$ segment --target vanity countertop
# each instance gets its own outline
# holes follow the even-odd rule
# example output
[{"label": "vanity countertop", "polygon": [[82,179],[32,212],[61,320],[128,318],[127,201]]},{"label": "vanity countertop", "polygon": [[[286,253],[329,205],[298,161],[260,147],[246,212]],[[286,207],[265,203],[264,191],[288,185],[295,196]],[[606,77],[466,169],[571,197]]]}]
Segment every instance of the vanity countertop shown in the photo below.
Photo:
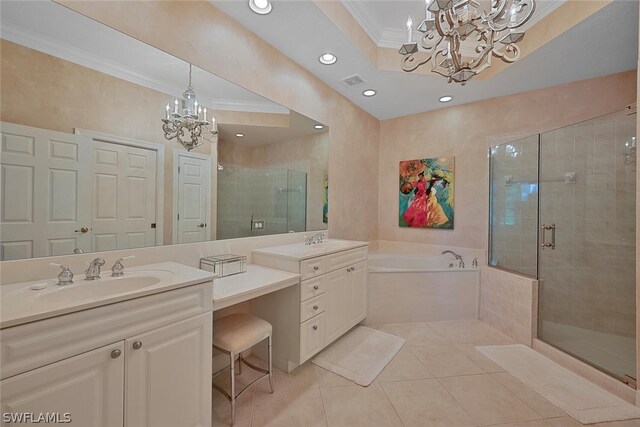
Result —
[{"label": "vanity countertop", "polygon": [[368,246],[368,242],[332,239],[328,239],[322,243],[307,245],[303,243],[299,243],[276,246],[269,247],[253,250],[254,254],[268,255],[281,258],[295,260],[303,260],[356,248]]},{"label": "vanity countertop", "polygon": [[210,281],[215,277],[209,272],[174,262],[163,262],[126,268],[124,276],[111,278],[110,272],[103,270],[101,279],[90,281],[84,280],[84,276],[77,274],[72,285],[57,286],[57,279],[52,279],[0,285],[0,329],[105,305],[141,297]]},{"label": "vanity countertop", "polygon": [[220,278],[216,278],[213,287],[213,309],[214,311],[258,297],[287,287],[299,283],[300,275],[298,274],[265,267],[254,264],[248,264],[246,272],[230,276]]}]

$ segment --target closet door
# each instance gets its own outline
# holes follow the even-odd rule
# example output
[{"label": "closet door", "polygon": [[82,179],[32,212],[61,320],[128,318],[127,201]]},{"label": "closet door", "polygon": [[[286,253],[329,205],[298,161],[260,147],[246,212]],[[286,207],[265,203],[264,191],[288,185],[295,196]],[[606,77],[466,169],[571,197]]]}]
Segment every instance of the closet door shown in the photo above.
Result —
[{"label": "closet door", "polygon": [[0,164],[1,168],[0,187],[1,210],[0,215],[0,260],[7,260],[72,254],[76,248],[89,252],[90,211],[89,196],[90,192],[91,150],[91,141],[86,137],[9,123],[1,122]]},{"label": "closet door", "polygon": [[94,141],[95,166],[93,173],[92,210],[92,251],[100,251],[156,246],[156,239],[156,151],[148,149],[101,141]]}]

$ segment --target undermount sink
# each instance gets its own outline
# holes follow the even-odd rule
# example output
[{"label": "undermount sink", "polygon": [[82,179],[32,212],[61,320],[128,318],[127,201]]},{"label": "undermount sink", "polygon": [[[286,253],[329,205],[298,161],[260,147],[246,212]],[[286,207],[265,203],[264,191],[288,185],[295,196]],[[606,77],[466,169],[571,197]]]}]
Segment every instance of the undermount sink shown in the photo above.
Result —
[{"label": "undermount sink", "polygon": [[59,286],[56,284],[48,286],[45,290],[39,292],[33,297],[36,299],[54,302],[60,300],[93,298],[100,298],[105,296],[123,293],[135,290],[140,290],[157,284],[169,275],[174,275],[169,271],[155,270],[157,271],[139,271],[120,277],[116,277],[104,276],[96,280],[88,281],[81,277],[76,279],[73,284],[69,285]]}]

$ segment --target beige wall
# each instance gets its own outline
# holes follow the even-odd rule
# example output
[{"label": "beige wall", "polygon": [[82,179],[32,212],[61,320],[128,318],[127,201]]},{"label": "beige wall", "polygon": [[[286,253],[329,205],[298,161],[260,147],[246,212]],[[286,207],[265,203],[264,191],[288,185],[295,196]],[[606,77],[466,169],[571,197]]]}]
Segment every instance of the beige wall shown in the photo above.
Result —
[{"label": "beige wall", "polygon": [[[636,100],[636,71],[621,73],[464,105],[382,121],[380,126],[379,179],[379,238],[383,240],[396,240],[476,248],[486,248],[488,215],[488,167],[487,152],[490,142],[505,134],[531,134],[553,129],[620,110]],[[398,165],[401,160],[455,155],[455,230],[431,230],[404,228],[398,227]]]},{"label": "beige wall", "polygon": [[[369,182],[377,182],[379,131],[379,121],[349,101],[253,33],[207,2],[189,2],[188,8],[179,2],[126,2],[118,1],[100,2],[59,0],[62,4],[217,75],[329,126],[330,132],[329,172],[332,183],[342,183],[346,185],[331,185],[329,204],[331,210],[330,233],[332,237],[366,240],[375,240],[377,236],[377,216],[378,194],[375,190],[358,192],[358,203],[352,203],[352,186],[346,184],[368,177]],[[180,37],[173,31],[169,28],[180,28]]]}]

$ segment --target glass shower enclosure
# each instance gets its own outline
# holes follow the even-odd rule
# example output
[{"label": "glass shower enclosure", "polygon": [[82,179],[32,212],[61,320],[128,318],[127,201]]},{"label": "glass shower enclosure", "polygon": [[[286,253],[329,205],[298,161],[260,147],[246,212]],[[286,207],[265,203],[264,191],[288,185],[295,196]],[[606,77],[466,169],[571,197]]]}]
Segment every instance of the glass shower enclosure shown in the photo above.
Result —
[{"label": "glass shower enclosure", "polygon": [[[231,167],[226,166],[218,172],[217,223],[217,239],[224,239],[305,231],[307,212],[307,173],[284,169],[274,169]],[[262,227],[257,226],[256,221],[264,223]]]},{"label": "glass shower enclosure", "polygon": [[636,378],[635,313],[635,270],[636,258],[635,235],[636,187],[636,115],[628,110],[490,148],[490,214],[489,265],[539,278],[538,317],[538,338],[547,343],[625,382]]}]

